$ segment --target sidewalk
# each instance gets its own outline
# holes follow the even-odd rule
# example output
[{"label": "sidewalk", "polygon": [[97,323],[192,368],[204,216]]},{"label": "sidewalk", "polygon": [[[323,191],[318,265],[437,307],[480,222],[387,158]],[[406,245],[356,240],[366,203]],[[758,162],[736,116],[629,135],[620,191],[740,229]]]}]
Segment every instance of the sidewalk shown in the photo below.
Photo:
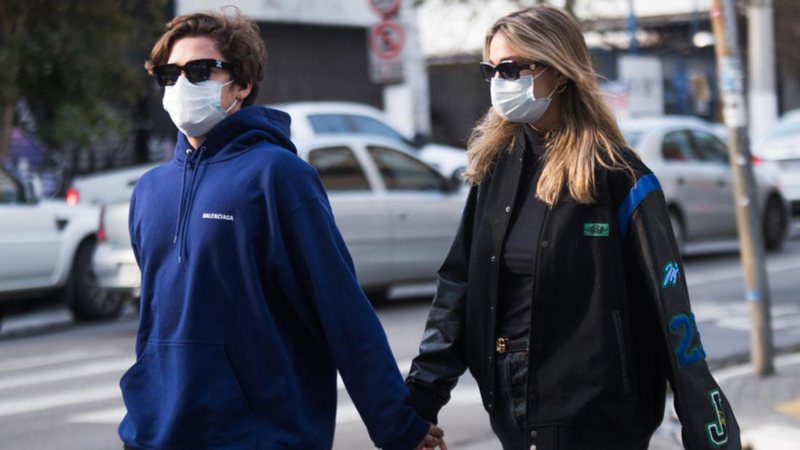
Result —
[{"label": "sidewalk", "polygon": [[752,450],[800,450],[800,353],[793,353],[777,357],[775,361],[775,375],[764,378],[755,377],[750,364],[716,371],[715,376],[731,404],[742,429],[742,444]]},{"label": "sidewalk", "polygon": [[[775,361],[776,374],[770,377],[762,378],[755,376],[749,364],[720,369],[713,373],[732,406],[742,431],[742,447],[747,450],[800,450],[800,353],[793,353],[777,357]],[[680,425],[669,407],[665,415],[663,424],[656,432],[651,442],[650,450],[679,450],[683,448],[680,442]],[[502,450],[494,435],[457,446],[462,450]],[[671,405],[672,399],[667,401]]]}]

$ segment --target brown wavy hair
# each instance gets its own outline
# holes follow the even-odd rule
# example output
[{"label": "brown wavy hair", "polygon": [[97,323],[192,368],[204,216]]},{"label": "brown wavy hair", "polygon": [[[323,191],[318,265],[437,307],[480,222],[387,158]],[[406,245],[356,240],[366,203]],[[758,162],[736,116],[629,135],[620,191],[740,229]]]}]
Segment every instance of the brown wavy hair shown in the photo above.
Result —
[{"label": "brown wavy hair", "polygon": [[[589,204],[594,202],[595,171],[600,166],[614,170],[626,170],[632,174],[632,169],[623,158],[620,149],[625,146],[625,141],[613,115],[603,99],[584,38],[577,22],[560,8],[542,4],[510,14],[498,20],[485,35],[484,59],[488,59],[490,44],[495,35],[500,34],[507,40],[509,45],[519,56],[532,61],[539,61],[556,70],[567,79],[564,91],[560,93],[561,109],[559,124],[545,135],[544,165],[537,187],[537,196],[552,207],[565,192],[578,203]],[[509,151],[524,124],[508,122],[491,107],[473,130],[468,142],[469,164],[464,176],[467,181],[477,184],[486,176],[499,152]]]},{"label": "brown wavy hair", "polygon": [[[246,16],[242,15],[238,8],[230,6],[222,9],[222,12],[204,11],[175,17],[166,26],[166,30],[153,47],[145,66],[152,75],[152,66],[167,63],[175,41],[185,37],[207,36],[213,40],[226,62],[233,64],[232,76],[235,84],[244,89],[249,84],[253,85],[251,92],[242,102],[242,107],[252,105],[257,98],[267,58],[267,50],[257,25]],[[232,11],[229,15],[228,10]]]}]

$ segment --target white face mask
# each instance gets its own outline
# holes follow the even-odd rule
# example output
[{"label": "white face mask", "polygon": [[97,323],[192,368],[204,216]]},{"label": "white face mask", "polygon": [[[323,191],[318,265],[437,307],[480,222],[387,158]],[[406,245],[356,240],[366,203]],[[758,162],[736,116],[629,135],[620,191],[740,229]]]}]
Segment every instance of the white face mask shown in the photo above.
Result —
[{"label": "white face mask", "polygon": [[555,91],[555,89],[545,98],[536,99],[534,95],[534,80],[547,70],[547,68],[534,77],[530,75],[522,76],[516,80],[508,80],[501,78],[491,78],[490,90],[492,105],[498,113],[508,121],[518,123],[535,123],[544,115],[551,101],[551,97]]},{"label": "white face mask", "polygon": [[223,87],[233,83],[233,79],[225,84],[217,81],[208,80],[197,83],[192,83],[184,76],[180,76],[174,85],[165,87],[165,90],[162,103],[176,127],[187,136],[192,137],[205,135],[227,116],[228,112],[236,105],[238,98],[229,108],[224,109],[221,104],[221,95]]}]

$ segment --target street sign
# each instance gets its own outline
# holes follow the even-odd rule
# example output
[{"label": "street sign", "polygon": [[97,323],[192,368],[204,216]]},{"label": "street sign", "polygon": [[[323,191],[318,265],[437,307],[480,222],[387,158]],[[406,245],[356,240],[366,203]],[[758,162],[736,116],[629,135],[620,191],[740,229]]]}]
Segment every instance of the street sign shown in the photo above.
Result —
[{"label": "street sign", "polygon": [[393,15],[398,11],[400,4],[401,0],[369,0],[370,5],[375,12],[382,17],[385,18],[389,17]]},{"label": "street sign", "polygon": [[402,56],[405,43],[404,27],[399,23],[391,20],[385,20],[370,28],[368,39],[369,43],[370,75],[371,80],[376,83],[402,82],[404,74]]},{"label": "street sign", "polygon": [[384,20],[377,25],[371,28],[369,41],[371,50],[379,59],[389,60],[398,56],[402,52],[405,37],[403,27],[397,22],[389,20]]},{"label": "street sign", "polygon": [[726,126],[731,127],[743,127],[747,125],[744,91],[744,75],[742,66],[740,60],[734,57],[727,56],[719,59],[719,87],[723,103],[723,116]]}]

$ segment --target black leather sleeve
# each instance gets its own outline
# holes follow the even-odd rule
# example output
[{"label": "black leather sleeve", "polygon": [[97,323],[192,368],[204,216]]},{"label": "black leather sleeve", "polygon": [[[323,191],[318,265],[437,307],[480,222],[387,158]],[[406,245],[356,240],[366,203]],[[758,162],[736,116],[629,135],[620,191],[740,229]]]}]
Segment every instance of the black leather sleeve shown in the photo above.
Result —
[{"label": "black leather sleeve", "polygon": [[739,427],[729,403],[709,371],[700,337],[691,308],[681,257],[675,242],[662,190],[654,190],[644,197],[632,212],[626,243],[628,250],[638,268],[637,273],[640,277],[645,291],[641,300],[649,302],[663,346],[660,352],[666,360],[661,367],[666,367],[668,379],[675,397],[675,407],[682,425],[683,446],[688,450],[711,449],[741,449]]},{"label": "black leather sleeve", "polygon": [[409,402],[422,417],[433,423],[437,422],[438,411],[450,400],[450,392],[466,369],[466,361],[464,337],[468,266],[471,243],[472,239],[478,188],[473,186],[469,194],[459,228],[449,251],[436,276],[437,288],[420,345],[419,354],[413,361],[406,382],[410,391]]}]

